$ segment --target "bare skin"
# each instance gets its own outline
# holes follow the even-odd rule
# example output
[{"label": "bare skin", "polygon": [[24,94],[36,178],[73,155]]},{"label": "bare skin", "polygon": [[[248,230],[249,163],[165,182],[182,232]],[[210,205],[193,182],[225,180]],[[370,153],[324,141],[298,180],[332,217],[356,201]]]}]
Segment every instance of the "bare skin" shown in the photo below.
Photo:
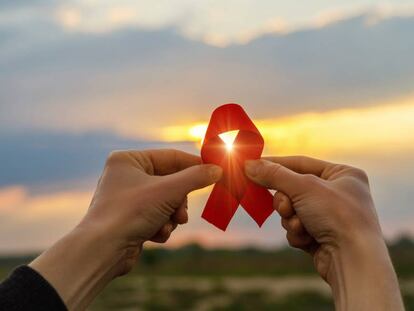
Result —
[{"label": "bare skin", "polygon": [[313,256],[315,267],[321,277],[329,283],[332,289],[337,310],[404,310],[397,279],[383,238],[370,191],[367,175],[362,170],[348,166],[330,163],[320,160],[304,157],[273,157],[266,160],[248,161],[246,165],[246,175],[255,182],[268,188],[278,190],[274,197],[274,206],[280,215],[282,225],[287,231],[287,239],[290,245],[308,252]]},{"label": "bare skin", "polygon": [[[137,261],[145,241],[165,242],[177,225],[187,223],[187,195],[192,191],[213,184],[221,178],[222,170],[215,165],[203,165],[199,157],[173,150],[153,150],[149,151],[121,151],[113,153],[108,159],[88,211],[78,226],[32,262],[30,266],[44,276],[59,293],[69,310],[84,310],[104,287],[113,279],[129,272]],[[310,252],[314,257],[316,269],[332,288],[337,310],[403,310],[396,277],[384,243],[371,197],[366,176],[362,171],[348,167],[302,157],[272,158],[267,161],[248,161],[246,169],[247,175],[255,182],[278,191],[273,204],[282,217],[282,224],[287,230],[287,237],[290,244]]]},{"label": "bare skin", "polygon": [[113,279],[129,272],[135,264],[145,241],[165,242],[177,225],[186,223],[188,219],[187,210],[187,196],[189,192],[213,184],[221,178],[222,170],[219,166],[202,164],[199,157],[175,150],[152,150],[148,151],[120,151],[112,153],[108,159],[88,211],[79,225],[71,232],[29,264],[51,283],[59,293],[69,310],[84,310],[98,293]]}]

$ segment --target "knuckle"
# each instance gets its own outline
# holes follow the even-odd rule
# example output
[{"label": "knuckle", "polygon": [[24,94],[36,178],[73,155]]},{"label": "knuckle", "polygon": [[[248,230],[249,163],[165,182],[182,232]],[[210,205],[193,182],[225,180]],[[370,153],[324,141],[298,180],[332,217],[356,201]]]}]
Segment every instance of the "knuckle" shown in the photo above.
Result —
[{"label": "knuckle", "polygon": [[290,200],[287,196],[287,195],[280,191],[277,191],[274,196],[274,199],[278,201],[283,202],[284,200],[288,201]]},{"label": "knuckle", "polygon": [[301,224],[298,218],[297,217],[293,217],[290,222],[290,227],[293,232],[300,232],[301,230]]},{"label": "knuckle", "polygon": [[197,166],[196,169],[200,171],[198,172],[203,175],[201,176],[206,176],[210,177],[211,173],[211,168],[213,168],[209,165],[199,165],[201,166]]},{"label": "knuckle", "polygon": [[274,207],[278,212],[281,216],[285,216],[286,217],[290,215],[291,213],[291,202],[289,198],[285,195],[283,193],[277,192],[274,196],[273,201],[273,205]]},{"label": "knuckle", "polygon": [[106,161],[106,165],[109,166],[115,164],[117,164],[121,162],[125,159],[126,151],[116,150],[114,151],[112,151],[108,156]]},{"label": "knuckle", "polygon": [[179,164],[178,158],[179,160],[179,153],[180,153],[177,149],[169,148],[167,149],[164,150],[164,151],[166,155],[170,155],[172,162],[173,164],[174,162],[174,168],[177,169],[179,165],[178,162]]},{"label": "knuckle", "polygon": [[261,167],[261,172],[259,173],[262,173],[264,177],[264,179],[268,181],[268,183],[270,183],[274,180],[278,178],[279,170],[280,170],[282,166],[280,164],[276,163],[270,165],[264,166]]},{"label": "knuckle", "polygon": [[335,170],[335,171],[343,173],[346,173],[359,179],[367,183],[368,183],[369,180],[368,175],[363,169],[347,165],[341,164],[340,165],[336,165]]},{"label": "knuckle", "polygon": [[320,184],[320,178],[312,174],[303,174],[302,177],[303,183],[309,186],[316,186]]},{"label": "knuckle", "polygon": [[291,205],[281,204],[283,205],[279,206],[279,212],[280,216],[287,218],[291,217],[293,216],[295,212],[294,211],[290,206]]},{"label": "knuckle", "polygon": [[294,247],[296,248],[300,246],[296,238],[289,232],[286,233],[286,238],[290,246]]},{"label": "knuckle", "polygon": [[217,178],[216,177],[215,173],[211,170],[211,166],[207,165],[201,165],[193,168],[195,173],[196,173],[197,178],[192,179],[191,184],[195,187],[202,187],[204,186],[211,181],[215,180]]},{"label": "knuckle", "polygon": [[352,173],[358,178],[366,182],[368,182],[369,178],[368,179],[368,175],[363,169],[357,168],[352,168]]}]

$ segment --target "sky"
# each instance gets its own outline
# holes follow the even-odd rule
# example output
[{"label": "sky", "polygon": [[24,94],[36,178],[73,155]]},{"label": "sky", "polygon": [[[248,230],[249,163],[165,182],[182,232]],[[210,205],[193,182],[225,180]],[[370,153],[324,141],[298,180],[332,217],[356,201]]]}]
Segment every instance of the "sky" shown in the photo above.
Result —
[{"label": "sky", "polygon": [[[337,0],[296,2],[292,1],[212,0],[126,1],[92,0],[53,1],[48,0],[0,1],[0,253],[27,252],[46,248],[75,226],[87,209],[106,157],[112,149],[175,148],[198,154],[205,127],[213,108],[228,102],[236,102],[242,105],[255,122],[265,139],[265,155],[303,154],[361,167],[369,173],[372,190],[385,237],[392,240],[402,234],[413,234],[414,211],[412,193],[414,166],[414,6],[408,1]],[[232,247],[247,246],[271,247],[284,243],[284,232],[275,213],[260,230],[240,207],[227,231],[223,233],[199,218],[211,188],[190,195],[190,223],[177,230],[166,246],[173,247],[196,241],[208,247]]]}]

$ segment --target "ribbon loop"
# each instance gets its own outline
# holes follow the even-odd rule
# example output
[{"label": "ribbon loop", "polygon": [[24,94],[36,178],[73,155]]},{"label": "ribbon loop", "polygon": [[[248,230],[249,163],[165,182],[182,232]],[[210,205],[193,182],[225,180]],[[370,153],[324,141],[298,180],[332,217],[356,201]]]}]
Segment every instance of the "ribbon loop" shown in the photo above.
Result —
[{"label": "ribbon loop", "polygon": [[[219,107],[212,114],[203,143],[201,150],[201,156],[204,163],[209,163],[218,165],[223,168],[223,177],[214,187],[206,204],[202,217],[206,220],[222,230],[225,231],[240,203],[260,227],[273,211],[272,205],[273,197],[268,190],[253,183],[244,175],[244,161],[251,159],[256,159],[260,158],[264,146],[264,142],[263,138],[258,130],[241,106],[234,104],[227,104]],[[230,152],[226,150],[225,145],[218,135],[234,130],[239,131],[235,139],[233,148]]]}]

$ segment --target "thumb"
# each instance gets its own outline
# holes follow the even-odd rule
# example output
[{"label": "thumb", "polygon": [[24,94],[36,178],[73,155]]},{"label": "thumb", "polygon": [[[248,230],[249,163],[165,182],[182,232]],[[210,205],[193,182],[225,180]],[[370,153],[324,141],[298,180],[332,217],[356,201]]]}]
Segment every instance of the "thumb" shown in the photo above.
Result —
[{"label": "thumb", "polygon": [[219,181],[222,175],[222,170],[220,166],[209,164],[201,164],[192,166],[173,174],[166,176],[165,177],[170,185],[175,188],[177,187],[186,195],[190,192],[199,189],[203,188]]},{"label": "thumb", "polygon": [[303,186],[303,175],[297,173],[279,164],[264,160],[248,160],[245,164],[245,169],[247,177],[256,183],[270,189],[281,191],[289,196],[293,196],[301,193],[305,190]]}]

